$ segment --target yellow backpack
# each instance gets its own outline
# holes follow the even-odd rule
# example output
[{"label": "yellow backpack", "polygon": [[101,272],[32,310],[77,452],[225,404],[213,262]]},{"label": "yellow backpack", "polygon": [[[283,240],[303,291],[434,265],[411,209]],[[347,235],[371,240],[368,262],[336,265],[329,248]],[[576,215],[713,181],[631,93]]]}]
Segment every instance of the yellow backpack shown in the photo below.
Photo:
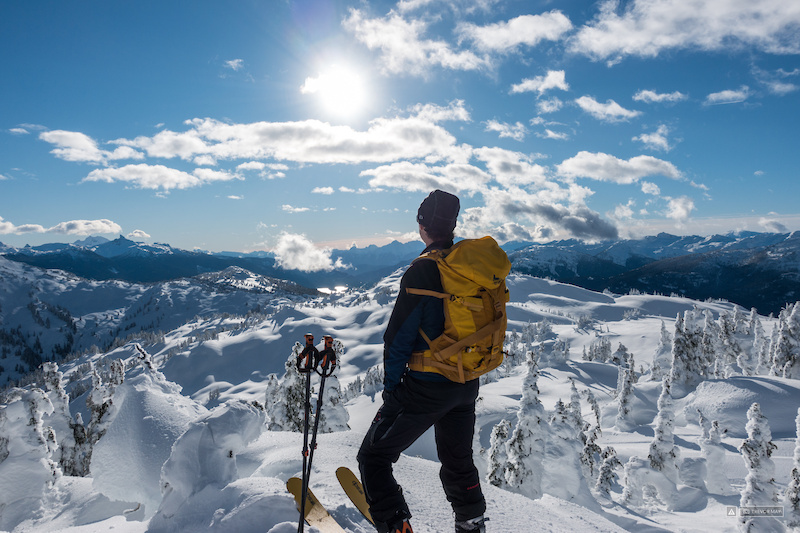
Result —
[{"label": "yellow backpack", "polygon": [[507,322],[505,305],[509,300],[509,294],[504,281],[512,266],[506,254],[492,237],[487,236],[479,239],[469,239],[458,242],[450,249],[432,251],[416,260],[435,260],[438,266],[444,293],[423,289],[407,288],[409,294],[431,296],[443,299],[445,322],[444,331],[440,336],[432,340],[420,329],[421,334],[430,347],[423,352],[414,352],[409,361],[410,370],[439,373],[452,381],[462,383],[475,379],[499,366],[503,360],[503,344]]}]

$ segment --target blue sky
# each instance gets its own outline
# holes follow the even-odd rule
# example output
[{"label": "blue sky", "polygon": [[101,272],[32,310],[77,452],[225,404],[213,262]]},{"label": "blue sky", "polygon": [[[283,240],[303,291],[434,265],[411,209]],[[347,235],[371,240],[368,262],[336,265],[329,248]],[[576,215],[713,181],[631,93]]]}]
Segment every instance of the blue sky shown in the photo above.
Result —
[{"label": "blue sky", "polygon": [[738,230],[787,231],[800,229],[800,141],[800,3],[781,0],[696,2],[690,0],[583,2],[405,0],[399,2],[243,1],[3,2],[0,6],[0,65],[4,80],[0,87],[0,241],[12,245],[70,242],[91,233],[210,250],[306,250],[319,255],[324,268],[326,248],[408,239],[414,232],[416,207],[430,190],[438,187],[458,194],[463,201],[458,233],[465,237],[491,234],[501,240],[599,239],[669,233],[711,234]]}]

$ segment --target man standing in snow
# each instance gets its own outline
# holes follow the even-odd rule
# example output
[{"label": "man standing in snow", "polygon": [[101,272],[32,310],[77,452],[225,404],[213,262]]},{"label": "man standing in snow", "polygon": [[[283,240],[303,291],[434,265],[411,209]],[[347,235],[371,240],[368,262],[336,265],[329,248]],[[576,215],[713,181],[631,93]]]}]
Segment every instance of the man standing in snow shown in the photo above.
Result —
[{"label": "man standing in snow", "polygon": [[[417,440],[429,427],[434,426],[438,456],[441,462],[440,478],[446,495],[455,512],[455,532],[485,532],[483,513],[486,507],[479,480],[479,475],[472,458],[472,444],[475,421],[475,402],[478,395],[479,379],[457,384],[438,373],[409,370],[407,366],[412,353],[427,350],[428,346],[420,331],[424,332],[428,339],[436,339],[444,330],[444,305],[441,299],[430,296],[410,294],[408,288],[424,289],[444,292],[436,261],[422,260],[413,262],[402,278],[396,303],[384,336],[384,382],[383,403],[366,434],[358,454],[358,459],[362,481],[372,517],[379,533],[413,533],[409,521],[411,515],[400,487],[393,476],[392,464],[398,460],[401,453]],[[425,252],[453,247],[454,231],[460,206],[457,196],[435,189],[420,205],[417,216],[420,235],[426,246]]]}]

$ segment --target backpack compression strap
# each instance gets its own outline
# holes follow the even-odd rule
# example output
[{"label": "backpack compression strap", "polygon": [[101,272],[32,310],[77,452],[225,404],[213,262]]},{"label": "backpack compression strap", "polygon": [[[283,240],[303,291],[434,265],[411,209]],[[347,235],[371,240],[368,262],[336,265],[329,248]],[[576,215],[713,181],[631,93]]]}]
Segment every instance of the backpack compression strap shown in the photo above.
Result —
[{"label": "backpack compression strap", "polygon": [[[440,350],[435,351],[431,349],[425,352],[414,352],[409,361],[409,365],[418,365],[436,368],[445,371],[445,376],[457,371],[457,381],[463,384],[466,380],[462,359],[462,350],[484,338],[493,336],[499,331],[504,329],[505,325],[503,320],[504,314],[470,335],[459,340],[449,339],[453,343]],[[463,305],[479,309],[483,309],[482,298],[464,297],[459,297],[449,294],[425,289],[407,288],[406,291],[411,294],[436,297],[445,300],[457,301]],[[430,348],[433,342],[421,328],[419,332]],[[457,356],[457,361],[455,365],[447,361],[453,356]],[[496,349],[502,349],[498,345]]]}]

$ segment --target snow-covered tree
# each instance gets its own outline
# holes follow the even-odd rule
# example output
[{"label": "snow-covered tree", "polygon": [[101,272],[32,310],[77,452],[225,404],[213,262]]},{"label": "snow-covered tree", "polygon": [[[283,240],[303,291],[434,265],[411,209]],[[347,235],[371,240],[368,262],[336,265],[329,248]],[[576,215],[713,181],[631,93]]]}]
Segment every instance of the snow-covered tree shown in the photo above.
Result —
[{"label": "snow-covered tree", "polygon": [[522,395],[517,416],[517,422],[507,446],[508,464],[506,474],[506,480],[510,488],[534,499],[541,497],[542,493],[543,461],[548,434],[548,428],[545,411],[538,397],[539,391],[537,383],[538,379],[538,370],[535,358],[531,355],[528,360],[528,371],[523,383]]},{"label": "snow-covered tree", "polygon": [[662,319],[660,337],[653,359],[650,378],[653,381],[660,381],[669,375],[671,369],[672,349],[672,337],[667,328],[664,321]]},{"label": "snow-covered tree", "polygon": [[700,382],[706,371],[701,365],[701,356],[699,351],[703,334],[698,335],[695,324],[694,315],[691,311],[686,311],[682,316],[679,312],[676,318],[675,329],[673,337],[672,358],[671,372],[669,378],[674,393],[681,397]]},{"label": "snow-covered tree", "polygon": [[611,353],[612,349],[610,340],[606,337],[599,337],[589,345],[588,352],[584,352],[583,359],[589,361],[608,362],[611,358]]},{"label": "snow-covered tree", "polygon": [[615,471],[622,466],[617,456],[615,449],[609,446],[604,449],[601,454],[602,462],[600,467],[595,489],[602,494],[608,495],[615,486],[618,485],[619,476]]},{"label": "snow-covered tree", "polygon": [[770,372],[772,375],[800,379],[800,301],[795,304],[788,306],[781,311],[777,327],[777,331],[770,349],[772,364]]},{"label": "snow-covered tree", "polygon": [[576,420],[569,407],[558,399],[549,422],[550,430],[545,449],[545,457],[543,464],[545,473],[542,483],[544,492],[568,501],[575,501],[581,503],[592,501],[580,459],[584,447],[581,439],[582,433],[581,428],[576,426]]},{"label": "snow-covered tree", "polygon": [[39,509],[45,494],[62,475],[61,469],[53,459],[53,455],[58,447],[53,429],[45,425],[42,420],[53,412],[53,406],[45,391],[35,387],[30,389],[13,388],[6,393],[6,404],[0,407],[0,479],[2,483],[0,493],[0,531],[11,531],[21,522],[29,517],[30,509]]},{"label": "snow-covered tree", "polygon": [[617,398],[618,410],[615,422],[615,426],[618,431],[625,432],[631,431],[636,425],[633,421],[632,416],[633,386],[633,382],[632,369],[622,366],[618,368],[618,383]]},{"label": "snow-covered tree", "polygon": [[507,449],[507,443],[511,430],[511,424],[509,420],[503,419],[493,427],[490,438],[490,445],[488,453],[488,466],[486,479],[489,484],[503,488],[507,485],[506,476],[506,468],[508,460]]},{"label": "snow-covered tree", "polygon": [[[774,506],[778,501],[778,490],[774,477],[774,463],[771,458],[772,453],[778,448],[772,441],[771,432],[767,418],[763,415],[759,403],[753,403],[747,413],[748,421],[746,425],[747,437],[739,448],[745,463],[748,473],[745,478],[745,486],[741,492],[740,507],[753,507]],[[741,516],[740,521],[744,531],[775,531],[774,524],[780,525],[774,518]]]},{"label": "snow-covered tree", "polygon": [[[761,325],[755,308],[752,308],[747,319],[738,324],[736,328],[736,335],[741,352],[737,360],[737,364],[744,376],[753,376],[758,374],[759,360],[759,351],[756,345],[758,334],[757,330]],[[763,327],[762,332],[763,337]]]},{"label": "snow-covered tree", "polygon": [[786,525],[794,530],[800,531],[800,407],[795,420],[796,426],[796,438],[793,456],[793,464],[788,485],[786,489],[784,498],[785,516]]},{"label": "snow-covered tree", "polygon": [[319,433],[328,433],[338,431],[344,431],[350,429],[348,424],[349,416],[347,409],[345,408],[340,385],[338,379],[334,374],[326,378],[323,394],[323,401],[322,408],[320,412]]},{"label": "snow-covered tree", "polygon": [[790,478],[785,495],[786,519],[786,525],[793,531],[800,531],[800,468],[796,462],[790,474]]},{"label": "snow-covered tree", "polygon": [[711,493],[724,495],[731,494],[732,489],[729,481],[726,475],[725,457],[726,455],[721,443],[722,435],[726,432],[721,429],[718,421],[709,421],[700,410],[699,412],[700,424],[702,430],[702,434],[699,440],[699,444],[702,456],[706,462],[706,477],[705,482],[707,490]]},{"label": "snow-covered tree", "polygon": [[728,313],[724,312],[719,315],[719,351],[717,355],[715,370],[715,377],[722,378],[726,378],[740,373],[741,370],[737,363],[740,359],[744,360],[744,355],[736,334],[736,323],[733,316]]},{"label": "snow-covered tree", "polygon": [[297,359],[303,348],[298,341],[294,346],[285,364],[285,373],[280,382],[280,387],[274,402],[269,410],[269,423],[268,428],[273,431],[303,431],[305,404],[306,376],[299,372],[296,365]]},{"label": "snow-covered tree", "polygon": [[665,506],[670,511],[674,509],[678,493],[676,485],[663,472],[650,467],[650,461],[633,455],[624,466],[623,484],[624,488],[622,498],[625,503],[634,507],[642,507],[645,503],[644,496],[649,493],[657,497]]},{"label": "snow-covered tree", "polygon": [[588,389],[584,389],[583,393],[593,412],[595,416],[596,425],[600,429],[602,420],[601,416],[601,412],[599,404],[596,398],[592,392]]},{"label": "snow-covered tree", "polygon": [[654,423],[654,438],[650,445],[648,456],[651,468],[663,472],[672,482],[677,483],[678,479],[678,466],[679,450],[674,443],[674,408],[668,380],[663,380],[662,385],[662,390],[657,402],[658,410]]},{"label": "snow-covered tree", "polygon": [[58,448],[54,455],[54,459],[60,465],[63,472],[69,476],[82,476],[86,474],[76,467],[76,442],[75,435],[76,425],[70,413],[69,406],[69,398],[64,387],[63,378],[63,373],[59,371],[58,366],[55,362],[45,362],[42,366],[44,384],[46,388],[48,397],[53,405],[53,411],[51,415],[46,415],[44,420],[45,424],[51,427],[55,433],[58,444]]}]

